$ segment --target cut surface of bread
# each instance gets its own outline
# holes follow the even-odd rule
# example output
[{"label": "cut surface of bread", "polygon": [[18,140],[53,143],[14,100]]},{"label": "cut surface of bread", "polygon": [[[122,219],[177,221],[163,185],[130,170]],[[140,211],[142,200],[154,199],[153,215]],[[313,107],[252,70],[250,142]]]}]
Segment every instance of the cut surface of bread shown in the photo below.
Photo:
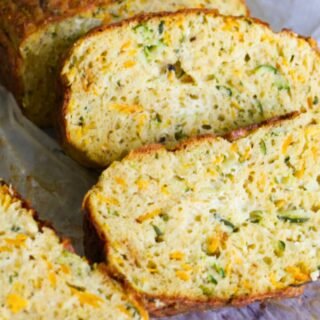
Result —
[{"label": "cut surface of bread", "polygon": [[58,76],[59,62],[67,48],[79,37],[94,27],[126,18],[142,12],[159,11],[174,11],[182,8],[205,7],[218,9],[224,14],[241,15],[247,12],[246,6],[242,0],[170,0],[166,1],[142,0],[128,0],[122,1],[100,0],[73,1],[69,0],[59,1],[55,0],[47,1],[29,0],[25,1],[17,0],[2,0],[0,4],[0,59],[3,63],[0,68],[0,79],[15,95],[25,114],[33,121],[39,125],[45,126],[51,124],[52,113],[57,103],[56,80]]},{"label": "cut surface of bread", "polygon": [[103,247],[104,258],[108,261],[111,272],[123,279],[145,300],[151,313],[156,315],[173,314],[186,310],[218,306],[226,304],[243,304],[268,297],[290,296],[302,292],[297,286],[318,279],[320,260],[320,169],[319,165],[320,149],[320,126],[310,113],[285,121],[274,121],[254,130],[239,130],[225,138],[208,136],[187,141],[171,152],[160,146],[149,147],[130,153],[122,162],[114,162],[102,175],[98,183],[88,194],[84,202],[88,221],[94,227]]},{"label": "cut surface of bread", "polygon": [[176,13],[152,15],[132,19],[114,26],[97,29],[77,42],[66,61],[62,71],[65,87],[65,97],[60,119],[65,147],[73,157],[88,165],[104,167],[112,161],[125,155],[129,150],[146,144],[158,142],[170,145],[185,137],[208,133],[224,133],[229,130],[297,110],[304,110],[319,104],[320,76],[320,57],[312,41],[300,38],[288,31],[276,34],[262,23],[248,17],[224,17],[206,10],[187,10]]},{"label": "cut surface of bread", "polygon": [[104,320],[117,319],[148,319],[147,314],[137,301],[127,295],[118,283],[108,277],[102,266],[97,265],[91,266],[82,258],[68,250],[65,243],[61,242],[53,230],[37,221],[34,213],[9,186],[1,182],[0,191],[0,311],[0,320],[9,320],[72,319],[76,320],[85,319]]}]

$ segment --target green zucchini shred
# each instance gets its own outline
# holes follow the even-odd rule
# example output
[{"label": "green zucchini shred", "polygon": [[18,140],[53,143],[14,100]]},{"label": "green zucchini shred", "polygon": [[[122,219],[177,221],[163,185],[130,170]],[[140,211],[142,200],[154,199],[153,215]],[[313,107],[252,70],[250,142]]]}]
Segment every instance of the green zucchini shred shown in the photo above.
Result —
[{"label": "green zucchini shred", "polygon": [[159,228],[158,226],[154,225],[152,225],[155,232],[157,236],[159,236],[163,235],[163,233]]},{"label": "green zucchini shred", "polygon": [[259,223],[262,219],[263,212],[260,210],[255,210],[251,212],[250,211],[249,217],[250,215],[250,222],[253,223]]},{"label": "green zucchini shred", "polygon": [[274,74],[278,74],[279,73],[278,69],[277,69],[271,65],[267,64],[263,64],[258,66],[257,66],[254,71],[257,72],[262,70],[274,73]]},{"label": "green zucchini shred", "polygon": [[216,264],[213,264],[213,267],[216,272],[223,278],[225,278],[225,273],[224,269]]},{"label": "green zucchini shred", "polygon": [[212,126],[211,125],[203,124],[202,127],[202,129],[207,130],[211,130],[212,128]]},{"label": "green zucchini shred", "polygon": [[214,293],[213,289],[203,285],[200,285],[199,287],[204,295],[210,297],[211,297]]},{"label": "green zucchini shred", "polygon": [[286,246],[285,242],[281,240],[279,240],[278,243],[279,248],[283,251],[285,250]]},{"label": "green zucchini shred", "polygon": [[308,221],[310,219],[308,218],[293,218],[285,216],[278,216],[279,219],[285,221],[285,222],[296,223],[303,223]]},{"label": "green zucchini shred", "polygon": [[275,254],[279,257],[283,256],[284,250],[285,252],[286,244],[284,241],[280,240],[278,241],[277,241],[275,250]]},{"label": "green zucchini shred", "polygon": [[163,241],[163,237],[164,233],[162,232],[158,226],[154,225],[152,225],[153,228],[156,234],[155,240],[157,241],[155,242],[161,242]]},{"label": "green zucchini shred", "polygon": [[239,231],[239,228],[234,225],[233,223],[228,220],[225,219],[221,217],[217,214],[214,214],[214,216],[215,218],[226,226],[232,229],[233,232],[235,232]]},{"label": "green zucchini shred", "polygon": [[264,65],[260,65],[253,71],[257,72],[262,71],[270,72],[277,76],[276,80],[275,80],[274,84],[278,89],[279,90],[290,90],[290,86],[288,81],[282,76],[278,69],[268,64],[262,64]]},{"label": "green zucchini shred", "polygon": [[208,276],[208,280],[211,284],[212,283],[216,285],[218,284],[218,281],[211,275]]},{"label": "green zucchini shred", "polygon": [[154,118],[155,121],[159,123],[163,122],[162,121],[162,118],[160,114],[156,113],[155,117]]},{"label": "green zucchini shred", "polygon": [[184,133],[181,127],[182,126],[178,126],[177,125],[176,130],[174,135],[176,140],[178,141],[182,139],[187,137]]},{"label": "green zucchini shred", "polygon": [[258,100],[257,102],[257,106],[259,110],[261,116],[262,116],[264,115],[264,111],[262,103]]},{"label": "green zucchini shred", "polygon": [[162,213],[161,215],[160,213],[160,218],[164,219],[162,220],[166,222],[169,221],[170,218],[168,214],[166,213]]},{"label": "green zucchini shred", "polygon": [[126,306],[126,310],[130,312],[134,317],[139,316],[140,316],[140,313],[137,308],[130,303],[127,303]]},{"label": "green zucchini shred", "polygon": [[315,105],[319,103],[319,99],[318,96],[315,96],[313,101],[313,105]]},{"label": "green zucchini shred", "polygon": [[233,93],[231,89],[232,88],[230,88],[226,86],[217,85],[216,88],[217,89],[220,91],[222,91],[226,93],[228,95],[226,96],[232,97]]},{"label": "green zucchini shred", "polygon": [[306,212],[302,210],[287,210],[285,211],[279,212],[278,216],[277,214],[278,219],[279,219],[286,222],[295,223],[302,223],[307,222],[310,218]]},{"label": "green zucchini shred", "polygon": [[161,21],[158,27],[158,31],[160,35],[164,32],[164,25],[165,25],[164,21]]},{"label": "green zucchini shred", "polygon": [[264,140],[261,140],[259,144],[260,148],[261,151],[263,155],[266,155],[267,153],[267,148]]}]

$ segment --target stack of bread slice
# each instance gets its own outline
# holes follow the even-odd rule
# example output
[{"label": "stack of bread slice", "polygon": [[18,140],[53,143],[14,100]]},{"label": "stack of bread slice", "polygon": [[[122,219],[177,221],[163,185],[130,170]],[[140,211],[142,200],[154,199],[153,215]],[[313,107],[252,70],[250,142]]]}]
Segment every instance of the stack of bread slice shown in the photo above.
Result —
[{"label": "stack of bread slice", "polygon": [[104,265],[89,265],[87,261],[73,253],[69,242],[60,240],[54,231],[46,224],[38,220],[36,214],[20,197],[11,187],[1,182],[0,191],[0,282],[1,286],[0,295],[0,319],[7,320],[74,319],[107,319],[122,320],[133,319],[137,320],[148,319],[148,315],[140,303],[131,296],[116,282],[107,276]]},{"label": "stack of bread slice", "polygon": [[[319,99],[320,89],[320,57],[314,41],[300,37],[289,31],[274,33],[264,24],[249,17],[226,17],[209,10],[184,10],[175,13],[155,14],[136,17],[111,26],[98,28],[77,42],[71,50],[62,70],[64,100],[60,115],[60,127],[66,149],[76,159],[89,166],[106,167],[97,184],[88,194],[84,202],[86,213],[87,254],[93,259],[107,262],[109,273],[126,283],[143,301],[152,315],[159,316],[232,304],[239,305],[272,297],[294,296],[303,292],[303,285],[318,278],[320,232],[320,169],[317,165],[320,155]],[[143,147],[124,157],[135,147]]]},{"label": "stack of bread slice", "polygon": [[88,0],[82,1],[66,0],[62,1],[12,0],[0,0],[0,60],[5,62],[0,65],[0,78],[2,83],[14,93],[25,115],[39,126],[50,126],[52,122],[52,116],[57,105],[59,97],[57,93],[56,82],[58,77],[61,60],[67,50],[74,41],[93,28],[103,24],[107,24],[127,18],[143,12],[173,11],[183,8],[199,8],[203,7],[218,9],[222,14],[241,15],[246,15],[248,11],[243,0],[127,0],[123,1],[113,0]]},{"label": "stack of bread slice", "polygon": [[[12,211],[13,220],[6,214],[3,219],[4,230],[0,230],[0,266],[3,260],[5,278],[14,269],[0,298],[0,306],[8,319],[14,314],[18,320],[37,312],[65,318],[71,305],[82,317],[121,319],[124,312],[129,318],[143,319],[148,316],[137,301],[141,301],[152,316],[162,316],[228,305],[240,305],[269,298],[296,296],[302,293],[305,283],[318,280],[320,261],[320,116],[320,55],[314,40],[301,37],[287,30],[275,34],[266,24],[245,15],[247,11],[243,1],[136,1],[95,2],[91,6],[73,9],[71,0],[62,11],[55,14],[57,7],[51,3],[30,8],[39,12],[35,23],[25,24],[25,14],[18,15],[21,28],[12,27],[11,22],[19,8],[18,1],[5,2],[7,16],[2,21],[0,55],[9,61],[10,72],[5,78],[6,86],[13,88],[27,115],[38,124],[48,124],[59,97],[54,89],[60,58],[81,34],[66,55],[59,75],[62,95],[57,120],[62,143],[69,155],[86,166],[105,169],[98,182],[88,193],[84,200],[87,257],[102,264],[92,266],[64,249],[52,230],[38,224],[6,185],[0,191],[4,194],[3,211]],[[48,311],[40,298],[52,296],[60,308]],[[26,278],[19,272],[38,267],[41,278]],[[172,12],[151,13],[130,17],[139,12],[173,11],[181,7],[198,7]],[[121,287],[107,276],[119,280],[131,294],[126,295]],[[20,224],[20,210],[29,214],[24,216]],[[0,73],[6,74],[5,67],[0,67]],[[221,11],[204,9],[200,7],[216,8]],[[122,21],[102,26],[101,23]]]}]

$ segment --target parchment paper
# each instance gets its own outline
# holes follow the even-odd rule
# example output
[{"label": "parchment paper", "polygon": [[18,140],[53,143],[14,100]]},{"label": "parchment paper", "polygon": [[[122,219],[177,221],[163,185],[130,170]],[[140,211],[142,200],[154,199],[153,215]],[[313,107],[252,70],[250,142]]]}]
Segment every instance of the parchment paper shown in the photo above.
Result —
[{"label": "parchment paper", "polygon": [[13,185],[16,190],[24,196],[39,213],[40,219],[52,222],[55,228],[63,235],[71,238],[77,251],[82,253],[82,223],[80,210],[83,197],[85,193],[94,183],[96,179],[95,174],[87,172],[64,154],[56,142],[26,119],[22,115],[12,96],[0,86],[0,177]]},{"label": "parchment paper", "polygon": [[[97,173],[87,171],[79,166],[65,155],[55,141],[23,117],[12,97],[5,89],[0,88],[0,176],[13,185],[24,197],[30,201],[35,209],[39,212],[41,219],[51,221],[60,233],[71,238],[78,252],[82,254],[82,226],[81,203],[85,192],[93,185],[97,178]],[[276,301],[275,300],[262,303],[255,303],[243,308],[226,308],[215,311],[189,314],[170,318],[172,320],[249,320],[264,319],[303,320],[320,319],[320,282],[308,286],[304,295],[299,298]],[[252,15],[270,23],[273,29],[277,31],[286,27],[306,36],[310,35],[320,41],[320,0],[247,0]]]}]

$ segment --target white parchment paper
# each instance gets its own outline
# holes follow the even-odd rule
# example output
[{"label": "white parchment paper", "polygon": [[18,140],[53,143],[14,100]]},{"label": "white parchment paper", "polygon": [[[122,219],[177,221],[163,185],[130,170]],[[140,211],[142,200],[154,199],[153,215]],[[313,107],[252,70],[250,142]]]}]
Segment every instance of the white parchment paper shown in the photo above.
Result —
[{"label": "white parchment paper", "polygon": [[[60,233],[71,238],[78,252],[82,254],[82,226],[81,203],[85,192],[93,185],[97,178],[95,173],[87,171],[79,166],[64,154],[57,143],[23,117],[12,97],[4,89],[0,88],[0,176],[13,185],[33,206],[40,214],[41,219],[51,221]],[[298,298],[260,303],[255,303],[243,308],[226,308],[215,311],[188,314],[170,318],[172,320],[253,320],[260,319],[305,320],[320,319],[320,282],[308,286],[304,295]],[[252,15],[268,22],[275,31],[288,28],[306,36],[312,36],[320,41],[320,0],[246,0]]]},{"label": "white parchment paper", "polygon": [[52,222],[55,228],[63,235],[71,238],[78,252],[82,253],[82,235],[81,202],[86,191],[93,185],[96,180],[94,174],[90,174],[64,155],[57,143],[23,117],[12,96],[0,86],[0,177],[13,185],[15,189],[25,197],[39,213],[41,219]]}]

